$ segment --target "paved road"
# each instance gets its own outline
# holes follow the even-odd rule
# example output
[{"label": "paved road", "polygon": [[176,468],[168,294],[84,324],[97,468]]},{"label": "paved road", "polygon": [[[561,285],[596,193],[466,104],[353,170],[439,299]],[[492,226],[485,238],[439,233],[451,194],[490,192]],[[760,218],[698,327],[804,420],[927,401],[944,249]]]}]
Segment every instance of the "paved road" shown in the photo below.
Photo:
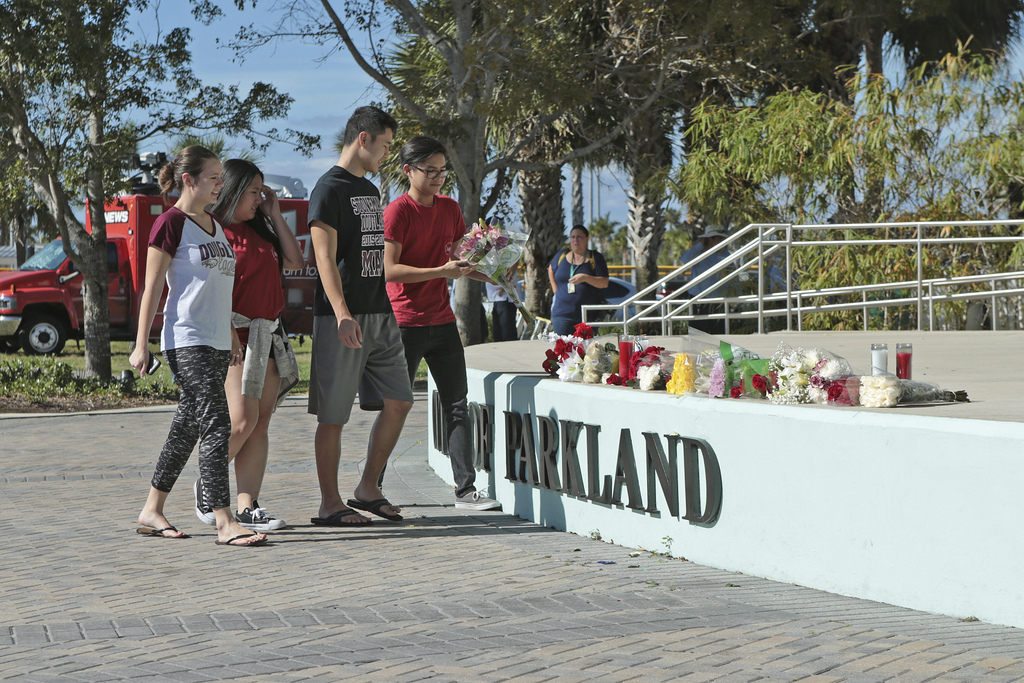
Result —
[{"label": "paved road", "polygon": [[[135,520],[172,413],[165,409],[83,415],[34,417],[0,416],[0,679],[43,681],[167,680],[610,681],[1024,681],[1024,631],[902,609],[699,566],[678,558],[631,550],[606,542],[554,531],[498,512],[469,513],[452,508],[453,495],[425,463],[426,409],[421,392],[384,487],[393,500],[406,506],[406,521],[338,531],[308,525],[318,505],[312,456],[313,421],[300,399],[289,399],[272,425],[272,459],[261,503],[293,524],[263,549],[230,549],[214,545],[214,531],[196,521],[191,508],[191,471],[168,500],[168,517],[193,538],[177,541],[137,537]],[[370,420],[358,413],[346,433],[341,476],[344,490],[353,490]]]}]

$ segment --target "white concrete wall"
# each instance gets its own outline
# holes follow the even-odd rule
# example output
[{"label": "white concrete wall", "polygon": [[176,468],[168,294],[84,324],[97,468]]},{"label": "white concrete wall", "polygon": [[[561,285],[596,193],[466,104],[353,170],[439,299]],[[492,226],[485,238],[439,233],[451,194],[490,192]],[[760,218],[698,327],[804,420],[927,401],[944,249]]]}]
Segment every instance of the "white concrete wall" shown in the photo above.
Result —
[{"label": "white concrete wall", "polygon": [[[671,538],[671,554],[707,565],[922,610],[1024,627],[1024,546],[1020,541],[1024,524],[1024,424],[917,416],[910,407],[885,412],[811,406],[774,406],[765,401],[704,399],[469,370],[470,400],[494,407],[493,475],[479,472],[478,485],[487,484],[508,513],[586,536],[596,529],[607,542],[655,551],[666,551],[666,537]],[[609,506],[506,480],[504,410],[600,424],[600,473],[614,475],[621,428],[630,429],[644,501],[647,496],[644,430],[706,439],[717,455],[723,478],[723,504],[718,522],[708,528],[670,517],[661,502],[661,518],[618,506]],[[450,483],[450,465],[430,442],[430,463]],[[582,436],[578,448],[586,482],[586,442]]]}]

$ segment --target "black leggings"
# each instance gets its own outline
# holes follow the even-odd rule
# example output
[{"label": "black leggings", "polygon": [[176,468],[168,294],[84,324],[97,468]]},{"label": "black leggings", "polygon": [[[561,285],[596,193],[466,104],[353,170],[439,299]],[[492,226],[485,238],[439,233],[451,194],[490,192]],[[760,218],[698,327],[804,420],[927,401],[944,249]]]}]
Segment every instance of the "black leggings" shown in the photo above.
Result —
[{"label": "black leggings", "polygon": [[169,493],[188,460],[195,445],[199,442],[199,466],[207,504],[214,508],[228,507],[230,503],[228,464],[231,423],[224,385],[230,359],[230,351],[216,350],[208,345],[166,350],[164,355],[180,389],[179,403],[152,479],[152,487]]}]

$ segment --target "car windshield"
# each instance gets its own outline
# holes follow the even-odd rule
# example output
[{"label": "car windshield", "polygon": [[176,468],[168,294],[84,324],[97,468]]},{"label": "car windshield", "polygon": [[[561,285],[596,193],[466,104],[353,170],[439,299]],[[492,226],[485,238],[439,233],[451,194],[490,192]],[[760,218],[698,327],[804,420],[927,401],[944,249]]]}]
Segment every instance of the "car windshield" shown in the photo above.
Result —
[{"label": "car windshield", "polygon": [[59,238],[45,246],[42,250],[37,252],[29,259],[25,261],[19,269],[23,271],[54,270],[62,264],[66,258],[63,249],[61,240]]}]

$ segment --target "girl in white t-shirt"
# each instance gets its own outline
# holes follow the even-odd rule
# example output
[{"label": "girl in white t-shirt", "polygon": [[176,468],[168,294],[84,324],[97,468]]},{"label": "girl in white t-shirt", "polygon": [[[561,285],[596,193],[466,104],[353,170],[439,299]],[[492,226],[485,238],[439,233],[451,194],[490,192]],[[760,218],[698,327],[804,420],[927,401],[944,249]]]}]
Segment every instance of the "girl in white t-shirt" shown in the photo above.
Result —
[{"label": "girl in white t-shirt", "polygon": [[216,218],[205,208],[215,202],[223,184],[221,164],[213,153],[197,144],[186,148],[160,172],[160,184],[165,196],[175,188],[181,194],[174,206],[159,217],[152,230],[147,254],[145,286],[140,306],[136,346],[128,361],[144,376],[149,362],[148,338],[165,278],[168,289],[161,340],[162,350],[180,388],[178,408],[156,466],[147,500],[139,518],[139,534],[161,538],[188,538],[167,521],[163,511],[166,498],[199,440],[199,465],[206,497],[216,517],[218,545],[253,546],[266,543],[266,534],[252,533],[239,525],[231,512],[228,476],[228,448],[231,424],[224,387],[228,366],[241,362],[241,347],[230,321],[235,262],[234,252]]}]

